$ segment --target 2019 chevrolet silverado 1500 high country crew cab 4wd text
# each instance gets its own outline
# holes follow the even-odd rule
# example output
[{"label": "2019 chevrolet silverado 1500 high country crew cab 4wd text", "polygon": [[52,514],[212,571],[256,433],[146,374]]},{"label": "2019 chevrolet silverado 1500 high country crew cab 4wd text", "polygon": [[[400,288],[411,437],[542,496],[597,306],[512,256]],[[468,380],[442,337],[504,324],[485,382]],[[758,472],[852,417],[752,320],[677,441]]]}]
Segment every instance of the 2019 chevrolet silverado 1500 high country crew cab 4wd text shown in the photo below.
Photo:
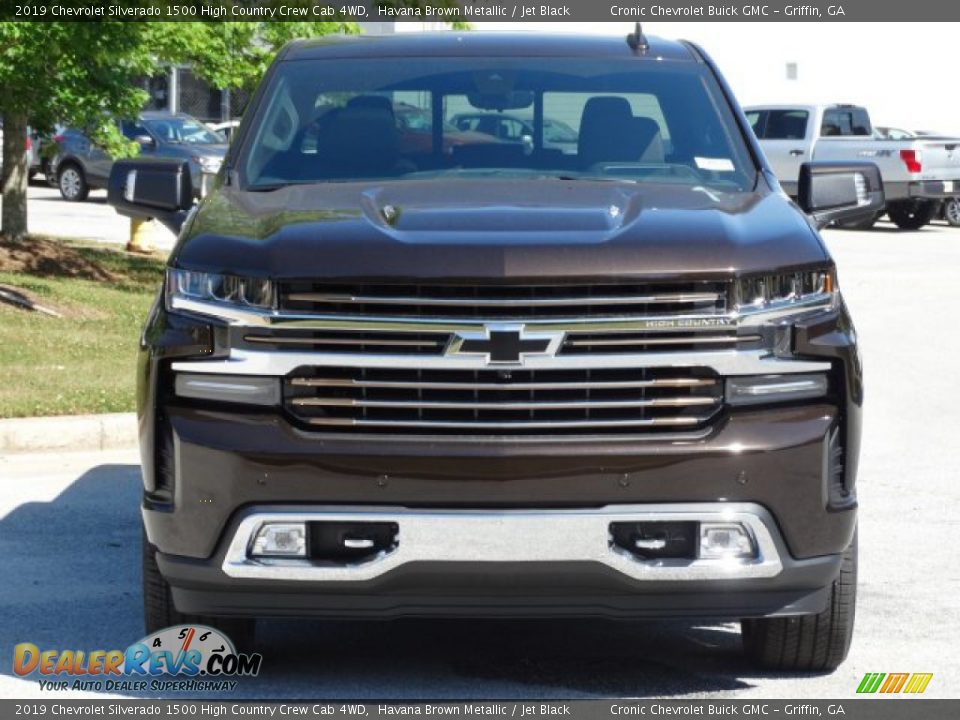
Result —
[{"label": "2019 chevrolet silverado 1500 high country crew cab 4wd text", "polygon": [[[782,194],[741,112],[711,61],[694,45],[655,39],[449,34],[298,41],[281,52],[253,99],[210,194],[194,206],[187,167],[168,161],[118,161],[110,179],[109,200],[123,214],[157,217],[181,233],[142,338],[139,366],[139,419],[142,438],[145,613],[151,630],[199,615],[234,633],[261,616],[388,617],[425,614],[471,616],[704,616],[742,619],[746,651],[764,666],[806,670],[834,668],[846,654],[853,625],[856,563],[856,489],[862,392],[856,336],[817,226],[875,212],[884,199],[875,165],[806,165],[798,205]],[[444,142],[452,116],[466,113],[523,113],[532,118],[531,142]],[[402,153],[395,112],[418,106],[429,116],[431,142]],[[575,154],[544,142],[544,117],[562,121],[578,134]]]}]

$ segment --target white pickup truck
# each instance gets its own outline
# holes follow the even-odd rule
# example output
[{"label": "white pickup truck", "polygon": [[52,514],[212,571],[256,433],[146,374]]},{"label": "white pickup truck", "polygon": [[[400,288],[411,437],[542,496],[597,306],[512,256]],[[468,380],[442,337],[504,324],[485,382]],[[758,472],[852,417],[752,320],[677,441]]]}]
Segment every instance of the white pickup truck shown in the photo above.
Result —
[{"label": "white pickup truck", "polygon": [[[787,194],[795,196],[801,163],[812,161],[867,161],[875,163],[880,169],[887,201],[885,211],[893,222],[902,229],[919,229],[935,217],[943,201],[960,197],[960,138],[918,138],[899,140],[876,139],[868,112],[862,106],[838,105],[765,105],[745,108],[745,113],[765,153],[770,165]],[[856,225],[868,228],[877,218]]]}]

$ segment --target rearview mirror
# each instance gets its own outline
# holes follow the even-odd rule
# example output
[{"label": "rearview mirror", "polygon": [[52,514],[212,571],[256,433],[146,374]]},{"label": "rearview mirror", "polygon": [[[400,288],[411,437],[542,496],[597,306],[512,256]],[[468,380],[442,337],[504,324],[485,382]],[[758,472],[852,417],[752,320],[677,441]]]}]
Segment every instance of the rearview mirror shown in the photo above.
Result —
[{"label": "rearview mirror", "polygon": [[193,203],[193,192],[189,167],[185,161],[133,159],[117,161],[113,164],[108,184],[108,202],[121,215],[142,218],[156,218],[176,233]]},{"label": "rearview mirror", "polygon": [[803,163],[800,170],[798,193],[798,205],[813,218],[818,228],[823,228],[834,221],[854,222],[867,219],[881,212],[885,204],[885,197],[879,168],[874,163],[818,162]]},{"label": "rearview mirror", "polygon": [[483,110],[492,111],[518,110],[532,107],[534,100],[533,92],[526,91],[511,91],[495,92],[494,91],[469,93],[467,97],[468,101],[472,107]]}]

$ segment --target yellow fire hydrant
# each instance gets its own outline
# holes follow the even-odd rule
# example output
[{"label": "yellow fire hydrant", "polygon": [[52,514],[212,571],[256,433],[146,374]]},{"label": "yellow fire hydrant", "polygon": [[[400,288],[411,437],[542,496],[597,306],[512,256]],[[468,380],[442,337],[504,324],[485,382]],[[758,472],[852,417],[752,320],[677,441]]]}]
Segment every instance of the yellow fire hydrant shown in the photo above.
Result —
[{"label": "yellow fire hydrant", "polygon": [[152,239],[153,231],[153,219],[131,218],[129,239],[126,248],[127,252],[132,252],[144,254],[150,254],[154,252],[154,247]]}]

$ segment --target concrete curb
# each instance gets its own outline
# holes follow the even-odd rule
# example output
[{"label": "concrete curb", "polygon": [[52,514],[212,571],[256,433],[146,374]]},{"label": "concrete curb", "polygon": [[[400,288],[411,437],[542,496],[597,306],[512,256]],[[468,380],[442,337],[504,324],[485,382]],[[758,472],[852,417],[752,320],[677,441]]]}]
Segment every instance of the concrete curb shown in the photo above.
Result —
[{"label": "concrete curb", "polygon": [[135,448],[137,441],[137,423],[135,413],[113,413],[115,414],[0,419],[0,453],[19,453],[45,451],[87,451]]}]

